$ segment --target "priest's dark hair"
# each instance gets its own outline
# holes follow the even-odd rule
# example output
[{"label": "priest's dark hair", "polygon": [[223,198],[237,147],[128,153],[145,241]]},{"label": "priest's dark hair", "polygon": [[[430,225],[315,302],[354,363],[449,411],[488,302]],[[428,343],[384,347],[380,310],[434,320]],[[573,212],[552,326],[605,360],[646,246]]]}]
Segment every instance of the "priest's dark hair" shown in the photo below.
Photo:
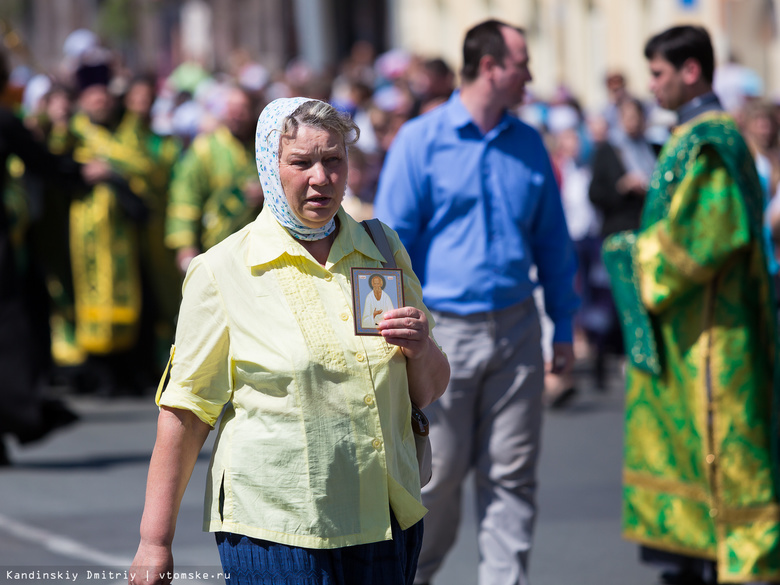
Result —
[{"label": "priest's dark hair", "polygon": [[689,25],[683,25],[670,28],[650,38],[645,45],[644,54],[649,61],[658,55],[670,63],[679,70],[688,59],[695,59],[700,64],[703,78],[711,84],[713,80],[715,64],[713,48],[709,33],[704,27]]}]

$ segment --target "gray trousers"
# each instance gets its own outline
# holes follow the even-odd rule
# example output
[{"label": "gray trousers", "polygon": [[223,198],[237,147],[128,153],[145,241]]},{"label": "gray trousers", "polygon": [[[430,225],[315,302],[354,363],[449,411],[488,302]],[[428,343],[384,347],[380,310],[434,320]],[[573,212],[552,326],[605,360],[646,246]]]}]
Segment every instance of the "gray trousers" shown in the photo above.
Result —
[{"label": "gray trousers", "polygon": [[451,367],[450,383],[443,397],[425,410],[430,422],[430,433],[433,456],[433,478],[422,491],[424,505],[430,510],[424,519],[425,531],[415,584],[430,581],[456,539],[460,519],[462,484],[470,469],[475,471],[477,502],[478,538],[480,556],[479,581],[481,585],[524,585],[528,583],[527,568],[535,517],[536,472],[540,438],[544,377],[539,318],[533,298],[503,311],[462,316],[434,312],[436,338],[447,354]]}]

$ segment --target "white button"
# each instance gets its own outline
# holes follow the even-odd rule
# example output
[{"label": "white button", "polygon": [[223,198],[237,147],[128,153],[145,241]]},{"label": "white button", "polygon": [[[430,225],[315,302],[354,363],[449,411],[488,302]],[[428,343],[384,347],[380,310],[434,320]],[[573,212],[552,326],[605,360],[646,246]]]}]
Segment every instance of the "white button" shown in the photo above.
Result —
[{"label": "white button", "polygon": [[347,321],[349,319],[349,315],[346,313],[342,313],[341,312],[340,317],[343,321]]},{"label": "white button", "polygon": [[370,395],[366,395],[364,399],[364,402],[368,405],[372,405],[374,402],[374,400],[372,396]]},{"label": "white button", "polygon": [[382,441],[379,439],[374,439],[374,441],[372,443],[373,447],[377,450],[380,450],[382,446]]},{"label": "white button", "polygon": [[364,354],[360,353],[359,352],[356,356],[357,361],[362,362],[366,359],[365,358]]}]

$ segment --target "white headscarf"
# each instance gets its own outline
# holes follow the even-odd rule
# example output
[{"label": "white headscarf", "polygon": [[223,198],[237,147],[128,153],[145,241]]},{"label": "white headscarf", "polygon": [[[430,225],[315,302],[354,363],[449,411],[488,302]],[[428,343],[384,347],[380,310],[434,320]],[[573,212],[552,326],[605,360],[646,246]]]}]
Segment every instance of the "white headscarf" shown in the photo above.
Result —
[{"label": "white headscarf", "polygon": [[309,98],[295,97],[293,98],[280,98],[273,101],[264,108],[258,120],[256,132],[256,161],[266,205],[280,224],[286,228],[296,239],[313,241],[328,237],[337,227],[333,218],[324,227],[312,228],[303,225],[290,206],[284,193],[279,173],[279,147],[283,123],[299,106],[308,101],[316,101]]}]

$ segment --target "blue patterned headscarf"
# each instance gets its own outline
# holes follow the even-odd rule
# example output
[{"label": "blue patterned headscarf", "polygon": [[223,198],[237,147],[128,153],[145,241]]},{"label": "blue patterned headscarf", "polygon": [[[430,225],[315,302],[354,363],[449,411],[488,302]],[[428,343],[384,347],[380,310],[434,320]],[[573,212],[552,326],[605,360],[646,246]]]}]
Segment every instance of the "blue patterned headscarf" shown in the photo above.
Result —
[{"label": "blue patterned headscarf", "polygon": [[299,218],[292,210],[283,191],[279,173],[279,146],[284,120],[303,104],[309,101],[316,101],[309,98],[296,97],[276,99],[265,107],[258,120],[256,132],[256,161],[259,175],[265,198],[265,203],[279,223],[287,229],[295,239],[312,241],[325,238],[335,230],[336,226],[333,218],[324,226],[317,228],[311,228],[302,224]]}]

